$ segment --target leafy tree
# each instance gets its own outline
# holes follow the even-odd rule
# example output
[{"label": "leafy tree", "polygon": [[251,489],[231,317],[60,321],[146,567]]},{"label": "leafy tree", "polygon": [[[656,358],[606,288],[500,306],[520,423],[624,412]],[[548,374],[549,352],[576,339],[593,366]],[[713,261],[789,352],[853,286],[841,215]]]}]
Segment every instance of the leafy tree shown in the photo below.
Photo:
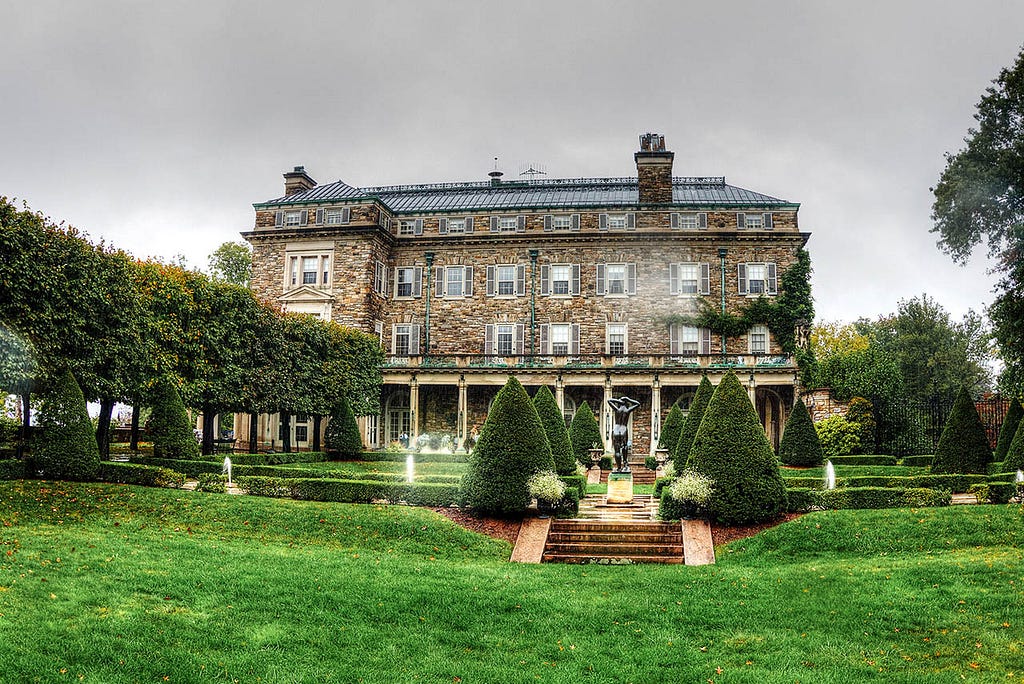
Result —
[{"label": "leafy tree", "polygon": [[804,402],[798,399],[795,403],[792,411],[785,425],[779,449],[779,458],[782,463],[794,466],[817,466],[822,464],[823,460],[822,446],[820,442],[812,420]]},{"label": "leafy tree", "polygon": [[1024,380],[1024,147],[1020,144],[1024,136],[1024,52],[1020,53],[1012,66],[1003,69],[977,105],[976,126],[969,129],[965,140],[966,146],[955,154],[946,154],[946,166],[937,184],[932,190],[935,197],[932,215],[935,224],[931,231],[940,234],[939,244],[956,262],[965,263],[977,245],[986,240],[989,255],[997,259],[996,270],[1003,275],[997,285],[998,296],[990,309],[993,331],[1005,369],[1002,381],[1005,387],[1019,394]]},{"label": "leafy tree", "polygon": [[582,402],[575,413],[570,423],[569,430],[569,437],[575,459],[580,462],[586,467],[590,467],[590,448],[603,448],[603,441],[599,425],[587,402]]},{"label": "leafy tree", "polygon": [[470,458],[469,469],[463,480],[463,499],[476,512],[487,515],[511,516],[522,515],[531,500],[527,485],[529,478],[536,473],[554,469],[554,463],[547,437],[534,405],[518,380],[511,376],[506,384],[499,392],[481,430],[480,438]]},{"label": "leafy tree", "polygon": [[932,473],[982,474],[986,473],[987,465],[993,458],[985,428],[967,388],[963,387],[958,394],[950,413],[939,440],[931,467]]},{"label": "leafy tree", "polygon": [[681,471],[688,463],[693,441],[702,420],[708,404],[714,392],[714,387],[705,375],[703,376],[689,410],[672,453],[677,473]]},{"label": "leafy tree", "polygon": [[677,401],[671,407],[662,425],[658,443],[658,449],[667,449],[671,455],[674,447],[678,442],[681,431],[686,418]]},{"label": "leafy tree", "polygon": [[16,452],[18,459],[23,456],[30,423],[31,405],[31,392],[39,371],[33,345],[4,326],[0,324],[0,386],[1,394],[11,393],[17,395],[21,403],[23,420],[19,428],[18,442]]},{"label": "leafy tree", "polygon": [[237,242],[224,242],[210,255],[208,264],[211,276],[216,280],[222,281],[248,288],[251,279],[252,267],[252,251],[247,243]]},{"label": "leafy tree", "polygon": [[844,323],[834,321],[819,323],[812,328],[811,337],[811,346],[818,359],[855,352],[866,351],[871,343],[868,336],[862,332],[857,323]]},{"label": "leafy tree", "polygon": [[350,404],[347,399],[342,395],[336,408],[331,412],[325,433],[325,441],[328,452],[343,457],[358,457],[362,451],[362,441],[360,431]]},{"label": "leafy tree", "polygon": [[833,415],[818,421],[814,425],[824,457],[831,459],[840,456],[848,455],[855,452],[859,445],[859,439],[860,425],[849,420],[844,415]]},{"label": "leafy tree", "polygon": [[1021,403],[1017,398],[1012,398],[1008,410],[1001,427],[993,460],[998,462],[1004,460],[1024,414],[1024,408]]},{"label": "leafy tree", "polygon": [[713,482],[714,492],[710,512],[720,522],[728,524],[749,524],[775,519],[786,506],[786,491],[774,453],[745,388],[730,369],[718,385],[709,403],[694,440],[688,466],[710,478]]},{"label": "leafy tree", "polygon": [[152,412],[150,418],[150,430],[155,456],[168,458],[193,459],[199,457],[199,447],[196,443],[191,423],[181,398],[172,381],[166,378],[157,381],[152,391]]},{"label": "leafy tree", "polygon": [[859,443],[854,453],[871,454],[875,452],[875,443],[876,423],[873,412],[873,407],[870,401],[863,397],[853,397],[850,401],[850,405],[846,415],[847,420],[860,426],[857,435],[859,439]]},{"label": "leafy tree", "polygon": [[571,475],[575,473],[576,461],[570,441],[563,414],[548,386],[541,386],[533,398],[533,402],[545,431],[551,449],[556,471],[559,475]]},{"label": "leafy tree", "polygon": [[34,467],[42,471],[44,477],[53,479],[87,481],[94,479],[100,467],[100,456],[91,420],[88,414],[85,398],[76,380],[68,369],[49,382],[38,415],[40,434],[36,437],[32,455]]}]

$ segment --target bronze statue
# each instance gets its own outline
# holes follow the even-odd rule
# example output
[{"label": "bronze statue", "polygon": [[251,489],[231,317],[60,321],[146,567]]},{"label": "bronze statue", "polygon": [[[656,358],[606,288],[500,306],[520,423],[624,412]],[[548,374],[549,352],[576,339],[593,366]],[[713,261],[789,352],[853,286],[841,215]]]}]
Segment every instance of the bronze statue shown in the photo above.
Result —
[{"label": "bronze statue", "polygon": [[615,462],[615,472],[631,472],[628,461],[630,445],[628,438],[628,423],[630,415],[641,403],[627,396],[622,396],[617,399],[613,398],[607,401],[614,411],[614,421],[612,429],[612,444]]}]

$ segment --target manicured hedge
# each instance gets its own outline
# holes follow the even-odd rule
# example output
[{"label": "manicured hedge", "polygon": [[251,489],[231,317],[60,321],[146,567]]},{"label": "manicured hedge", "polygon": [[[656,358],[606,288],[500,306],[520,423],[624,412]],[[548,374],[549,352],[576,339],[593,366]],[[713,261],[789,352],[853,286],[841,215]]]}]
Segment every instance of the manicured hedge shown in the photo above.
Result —
[{"label": "manicured hedge", "polygon": [[166,467],[185,474],[188,478],[195,478],[204,473],[222,473],[222,464],[213,462],[187,459],[174,459],[140,456],[131,456],[131,463],[136,464]]},{"label": "manicured hedge", "polygon": [[830,458],[834,466],[845,465],[876,465],[880,466],[889,465],[896,465],[897,460],[894,456],[880,455],[844,455]]},{"label": "manicured hedge", "polygon": [[[255,454],[245,453],[236,453],[228,454],[233,465],[272,465],[294,463],[304,463],[323,462],[328,460],[326,452],[294,452],[292,453],[259,453]],[[224,462],[222,457],[219,462]]]},{"label": "manicured hedge", "polygon": [[199,476],[195,491],[199,492],[216,493],[226,493],[226,488],[227,476],[216,473],[204,473]]},{"label": "manicured hedge", "polygon": [[246,494],[257,496],[283,498],[292,498],[292,484],[295,480],[277,477],[241,476],[235,480],[235,484]]},{"label": "manicured hedge", "polygon": [[578,509],[578,500],[586,496],[587,490],[587,479],[585,476],[575,475],[565,475],[560,476],[560,480],[566,484],[569,489],[574,490],[578,493],[577,504]]},{"label": "manicured hedge", "polygon": [[[424,453],[426,454],[414,453],[414,458],[417,463],[422,462],[451,463],[467,463],[470,455],[464,454]],[[409,453],[414,452],[367,452],[363,451],[357,458],[352,460],[371,462],[405,462]]]},{"label": "manicured hedge", "polygon": [[676,443],[669,455],[674,461],[677,472],[681,472],[687,465],[693,442],[707,407],[714,393],[714,387],[706,376],[703,376],[693,399]]},{"label": "manicured hedge", "polygon": [[50,479],[81,481],[94,481],[100,462],[100,458],[95,433],[81,388],[70,371],[65,371],[54,379],[43,395],[42,405],[37,413],[39,432],[33,439],[32,468],[42,471],[43,477]]},{"label": "manicured hedge", "polygon": [[785,425],[778,453],[779,458],[782,463],[793,466],[820,466],[823,461],[823,453],[821,444],[813,422],[803,401],[798,399]]},{"label": "manicured hedge", "polygon": [[[898,489],[915,488],[945,489],[955,493],[967,492],[971,485],[987,482],[988,477],[983,475],[933,475],[929,474],[912,476],[856,476],[837,478],[836,485],[840,487],[854,488],[871,487],[900,488]],[[784,479],[788,488],[800,487],[819,490],[824,489],[824,479],[808,477],[788,477]]]},{"label": "manicured hedge", "polygon": [[392,503],[405,502],[411,505],[428,506],[451,506],[458,500],[459,485],[432,483],[394,483],[363,480],[313,479],[297,478],[290,480],[293,498],[305,500],[356,503],[368,503],[379,500],[386,500]]},{"label": "manicured hedge", "polygon": [[654,485],[654,497],[660,499],[660,498],[665,487],[666,487],[671,483],[674,478],[670,477],[660,477],[655,480]]},{"label": "manicured hedge", "polygon": [[817,505],[825,509],[872,509],[914,507],[945,506],[950,505],[951,495],[948,491],[921,488],[849,487],[830,490],[822,490],[813,492]]},{"label": "manicured hedge", "polygon": [[991,482],[1014,482],[1016,477],[1016,471],[1012,472],[1003,472],[993,473],[988,476],[988,480]]},{"label": "manicured hedge", "polygon": [[1016,495],[1017,489],[1017,485],[1013,482],[988,482],[988,500],[995,504],[1004,504],[1009,502]]},{"label": "manicured hedge", "polygon": [[960,474],[983,473],[987,472],[987,464],[993,461],[993,455],[985,429],[975,404],[965,387],[961,387],[939,439],[931,469],[933,473]]},{"label": "manicured hedge", "polygon": [[6,480],[23,479],[27,476],[24,461],[13,459],[0,460],[0,480]]},{"label": "manicured hedge", "polygon": [[659,519],[665,521],[675,521],[684,518],[684,503],[673,498],[669,487],[663,486],[660,496],[660,502],[658,514]]},{"label": "manicured hedge", "polygon": [[1008,472],[1004,465],[1004,461],[997,461],[989,464],[987,471],[990,475],[999,473]]},{"label": "manicured hedge", "polygon": [[603,448],[603,443],[599,425],[589,405],[584,401],[578,408],[572,419],[568,430],[570,441],[575,459],[587,467],[591,467],[590,448]]},{"label": "manicured hedge", "polygon": [[133,463],[115,462],[106,461],[101,463],[96,477],[97,481],[115,483],[159,487],[180,488],[184,483],[186,475],[166,467]]},{"label": "manicured hedge", "polygon": [[930,467],[935,455],[931,454],[924,455],[919,455],[905,456],[900,460],[899,464],[903,466],[914,467]]},{"label": "manicured hedge", "polygon": [[1003,422],[1001,426],[994,455],[994,460],[1000,461],[1004,460],[1024,414],[1024,408],[1017,398],[1012,398],[1011,403]]},{"label": "manicured hedge", "polygon": [[[824,489],[825,482],[823,477],[789,477],[783,476],[787,489],[793,488]],[[842,478],[837,478],[837,487],[840,483]]]},{"label": "manicured hedge", "polygon": [[563,413],[559,407],[550,389],[544,384],[537,392],[532,400],[548,440],[555,466],[555,471],[560,475],[571,475],[575,472],[576,460],[571,444]]},{"label": "manicured hedge", "polygon": [[555,516],[562,517],[571,517],[576,515],[579,511],[580,494],[577,489],[570,486],[566,491],[563,497],[555,507],[553,512]]},{"label": "manicured hedge", "polygon": [[796,513],[808,512],[818,505],[817,503],[816,490],[806,487],[787,487],[787,512]]}]

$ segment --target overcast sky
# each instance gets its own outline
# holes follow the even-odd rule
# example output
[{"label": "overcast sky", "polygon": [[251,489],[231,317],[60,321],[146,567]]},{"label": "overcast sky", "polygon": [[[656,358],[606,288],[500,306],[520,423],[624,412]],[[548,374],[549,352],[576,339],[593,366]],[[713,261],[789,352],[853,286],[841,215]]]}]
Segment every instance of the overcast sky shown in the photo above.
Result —
[{"label": "overcast sky", "polygon": [[633,155],[642,131],[661,131],[675,155],[675,175],[724,175],[728,183],[799,203],[801,229],[809,232],[818,318],[847,320],[894,311],[898,301],[927,291],[955,315],[990,304],[992,281],[982,255],[963,268],[937,250],[930,220],[931,193],[949,151],[959,150],[983,90],[1024,44],[1024,3],[1018,0],[789,2],[494,2],[485,0],[433,2],[16,2],[0,0],[0,133],[0,192],[143,257],[184,254],[192,265],[205,268],[209,252],[253,225],[253,203],[282,195],[282,173],[300,163],[321,184],[340,179],[357,186],[485,179],[497,156],[508,179],[532,162],[553,177],[635,176]]}]

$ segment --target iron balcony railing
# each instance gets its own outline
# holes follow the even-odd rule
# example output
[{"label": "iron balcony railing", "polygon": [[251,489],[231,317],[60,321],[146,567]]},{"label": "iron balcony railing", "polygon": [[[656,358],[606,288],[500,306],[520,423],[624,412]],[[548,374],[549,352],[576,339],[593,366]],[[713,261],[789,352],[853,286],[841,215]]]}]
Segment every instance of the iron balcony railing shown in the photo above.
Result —
[{"label": "iron balcony railing", "polygon": [[390,369],[528,369],[651,369],[716,369],[739,368],[754,370],[796,370],[795,358],[789,355],[743,354],[701,354],[689,355],[667,354],[639,354],[617,355],[595,354],[559,355],[494,355],[472,354],[433,354],[429,355],[391,355],[386,358],[384,367]]}]

